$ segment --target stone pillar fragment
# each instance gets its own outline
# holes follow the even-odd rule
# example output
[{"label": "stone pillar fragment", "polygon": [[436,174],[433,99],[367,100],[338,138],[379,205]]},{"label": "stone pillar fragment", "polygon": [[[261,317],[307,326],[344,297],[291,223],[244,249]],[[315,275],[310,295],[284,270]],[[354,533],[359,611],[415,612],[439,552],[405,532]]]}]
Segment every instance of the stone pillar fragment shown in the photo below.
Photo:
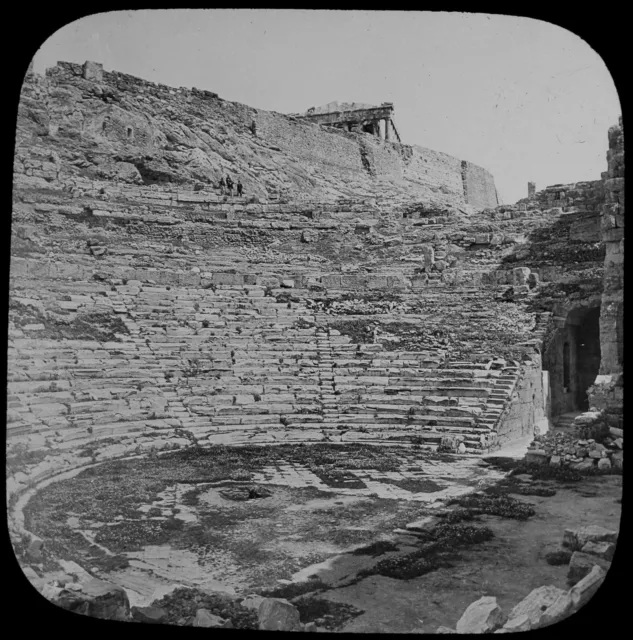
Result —
[{"label": "stone pillar fragment", "polygon": [[535,196],[536,190],[536,184],[533,182],[528,182],[528,198],[531,198]]},{"label": "stone pillar fragment", "polygon": [[389,117],[384,119],[385,132],[384,139],[389,142],[391,137],[390,132],[390,121]]}]

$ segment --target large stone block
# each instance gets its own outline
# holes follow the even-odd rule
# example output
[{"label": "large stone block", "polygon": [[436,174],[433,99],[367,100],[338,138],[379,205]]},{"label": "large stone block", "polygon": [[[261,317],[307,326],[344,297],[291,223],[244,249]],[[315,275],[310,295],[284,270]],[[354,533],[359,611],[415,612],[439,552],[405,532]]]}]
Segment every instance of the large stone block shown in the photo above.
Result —
[{"label": "large stone block", "polygon": [[456,625],[456,629],[458,633],[489,633],[501,627],[506,622],[506,617],[499,606],[495,597],[485,596],[474,602],[468,607]]},{"label": "large stone block", "polygon": [[298,609],[285,599],[269,598],[265,598],[261,603],[258,610],[259,630],[284,631],[297,631],[301,630],[300,616]]},{"label": "large stone block", "polygon": [[53,603],[65,609],[81,614],[96,618],[112,620],[130,620],[130,606],[126,591],[117,585],[97,579],[93,579],[81,584],[81,591],[62,590],[52,598]]},{"label": "large stone block", "polygon": [[97,82],[102,82],[103,78],[103,64],[95,62],[90,61],[86,61],[83,66],[83,78],[90,81]]},{"label": "large stone block", "polygon": [[512,282],[513,285],[524,285],[528,284],[528,280],[530,273],[530,269],[526,267],[518,267],[513,269],[512,274],[513,279]]},{"label": "large stone block", "polygon": [[591,572],[594,566],[598,566],[606,572],[609,568],[611,563],[599,557],[579,551],[573,553],[570,562],[567,577],[568,584],[575,585]]},{"label": "large stone block", "polygon": [[574,551],[578,551],[589,542],[600,543],[598,542],[616,543],[618,538],[618,532],[598,525],[590,525],[582,527],[564,530],[563,545]]},{"label": "large stone block", "polygon": [[546,585],[533,590],[528,596],[513,608],[508,617],[508,621],[504,626],[505,629],[511,627],[514,631],[527,630],[538,626],[545,612],[565,591],[554,586]]}]

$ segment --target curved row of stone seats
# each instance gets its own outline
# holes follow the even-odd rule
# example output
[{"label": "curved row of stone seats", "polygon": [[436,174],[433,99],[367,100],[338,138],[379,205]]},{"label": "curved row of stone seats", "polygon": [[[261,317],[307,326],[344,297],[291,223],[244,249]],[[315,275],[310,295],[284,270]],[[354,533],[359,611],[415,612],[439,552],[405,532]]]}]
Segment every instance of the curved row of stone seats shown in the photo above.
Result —
[{"label": "curved row of stone seats", "polygon": [[[78,437],[87,430],[112,433],[168,426],[216,432],[250,432],[259,439],[285,437],[329,437],[327,430],[371,430],[380,439],[423,430],[431,444],[439,442],[439,433],[457,433],[465,437],[467,446],[482,447],[476,436],[483,426],[494,425],[498,404],[501,410],[508,397],[493,394],[495,373],[478,363],[459,363],[459,369],[437,369],[444,356],[434,352],[390,352],[377,345],[355,346],[349,338],[328,330],[292,328],[297,320],[319,323],[327,317],[311,315],[303,305],[279,303],[257,286],[220,285],[215,289],[150,287],[133,284],[121,286],[103,296],[121,315],[130,333],[128,342],[95,343],[16,340],[10,356],[11,370],[32,377],[34,373],[69,381],[70,388],[33,395],[10,386],[10,409],[19,415],[15,429],[29,421],[35,429],[71,430],[65,437]],[[92,297],[74,293],[66,304],[68,312],[90,309]],[[445,398],[449,406],[457,406],[463,415],[452,414],[436,398]],[[102,288],[82,283],[86,290],[103,294]],[[401,411],[403,397],[409,402],[406,414]],[[57,291],[69,285],[57,282]]]}]

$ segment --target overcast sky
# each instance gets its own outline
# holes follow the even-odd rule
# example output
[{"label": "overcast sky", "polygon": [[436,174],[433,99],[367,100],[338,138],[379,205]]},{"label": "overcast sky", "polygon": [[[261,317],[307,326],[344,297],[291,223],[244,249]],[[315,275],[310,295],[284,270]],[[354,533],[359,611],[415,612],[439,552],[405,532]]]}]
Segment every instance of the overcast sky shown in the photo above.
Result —
[{"label": "overcast sky", "polygon": [[41,73],[59,60],[82,63],[87,59],[103,63],[105,70],[115,70],[176,87],[196,87],[218,93],[222,98],[281,113],[299,112],[334,101],[373,103],[394,102],[395,121],[404,144],[418,144],[481,165],[493,173],[502,203],[512,203],[527,195],[527,181],[535,181],[539,190],[550,184],[599,179],[606,167],[607,131],[621,113],[616,88],[602,59],[580,38],[559,26],[528,18],[468,13],[277,10],[205,10],[119,11],[92,15],[64,27],[43,43],[34,60],[35,71]]}]

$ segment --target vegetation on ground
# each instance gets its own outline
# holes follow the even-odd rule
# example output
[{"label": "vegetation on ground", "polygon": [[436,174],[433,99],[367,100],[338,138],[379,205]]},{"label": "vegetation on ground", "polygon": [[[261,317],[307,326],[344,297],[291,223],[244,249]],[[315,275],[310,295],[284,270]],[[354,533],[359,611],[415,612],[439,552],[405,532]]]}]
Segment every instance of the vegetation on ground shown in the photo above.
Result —
[{"label": "vegetation on ground", "polygon": [[258,629],[258,616],[256,611],[245,607],[231,598],[216,594],[212,594],[196,589],[178,588],[159,600],[153,602],[152,606],[164,609],[167,613],[164,623],[182,626],[191,626],[198,609],[206,609],[212,614],[231,621],[235,629]]}]

